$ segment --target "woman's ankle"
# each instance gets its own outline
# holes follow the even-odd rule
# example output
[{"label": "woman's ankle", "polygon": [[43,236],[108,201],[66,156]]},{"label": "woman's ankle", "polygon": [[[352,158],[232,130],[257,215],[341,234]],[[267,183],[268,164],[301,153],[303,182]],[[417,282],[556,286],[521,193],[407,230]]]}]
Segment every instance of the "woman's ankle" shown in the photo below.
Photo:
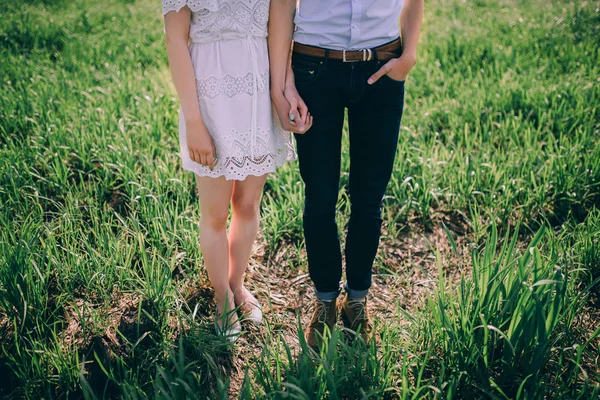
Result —
[{"label": "woman's ankle", "polygon": [[217,305],[219,312],[228,311],[232,311],[235,303],[233,291],[229,289],[222,292],[215,291],[215,301]]},{"label": "woman's ankle", "polygon": [[236,287],[230,285],[234,298],[234,299],[237,304],[241,298],[242,300],[245,296],[246,291],[245,286],[242,284],[234,286]]}]

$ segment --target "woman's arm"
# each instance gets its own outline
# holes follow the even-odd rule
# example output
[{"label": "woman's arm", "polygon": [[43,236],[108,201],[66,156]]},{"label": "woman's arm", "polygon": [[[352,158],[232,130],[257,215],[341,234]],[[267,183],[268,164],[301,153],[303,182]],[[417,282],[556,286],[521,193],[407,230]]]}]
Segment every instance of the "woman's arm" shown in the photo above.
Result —
[{"label": "woman's arm", "polygon": [[[279,117],[283,129],[299,133],[303,133],[310,128],[312,121],[305,104],[297,93],[293,81],[293,75],[290,62],[291,49],[296,0],[271,0],[268,33],[268,42],[270,62],[271,86],[271,96]],[[293,121],[290,125],[290,117],[293,113],[294,117]]]},{"label": "woman's arm", "polygon": [[212,139],[202,120],[196,89],[195,76],[188,46],[191,12],[188,7],[183,7],[179,12],[171,11],[165,15],[166,46],[171,74],[181,105],[186,125],[186,131],[187,141],[190,158],[195,162],[213,168],[215,160],[215,151]]},{"label": "woman's arm", "polygon": [[293,27],[293,21],[295,10],[296,0],[272,0],[270,4],[270,12],[268,28],[268,42],[270,62],[271,84],[271,92],[276,95],[283,94],[285,87],[285,83],[286,71],[289,64],[290,50],[292,41]]}]

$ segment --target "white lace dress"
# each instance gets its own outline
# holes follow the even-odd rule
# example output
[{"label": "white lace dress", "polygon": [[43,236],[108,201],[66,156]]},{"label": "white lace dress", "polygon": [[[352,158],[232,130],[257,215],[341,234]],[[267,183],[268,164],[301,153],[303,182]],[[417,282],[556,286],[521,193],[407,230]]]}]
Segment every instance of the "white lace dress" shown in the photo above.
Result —
[{"label": "white lace dress", "polygon": [[184,117],[180,111],[180,145],[183,168],[192,171],[200,176],[217,177],[223,176],[228,180],[242,180],[250,175],[259,176],[271,172],[286,162],[295,158],[295,154],[289,133],[282,129],[272,106],[269,89],[269,64],[267,42],[267,25],[269,13],[269,0],[162,0],[163,16],[170,12],[177,12],[186,5],[192,11],[190,31],[190,52],[196,76],[196,85],[202,118],[213,139],[219,159],[213,171],[191,160],[188,153]]}]

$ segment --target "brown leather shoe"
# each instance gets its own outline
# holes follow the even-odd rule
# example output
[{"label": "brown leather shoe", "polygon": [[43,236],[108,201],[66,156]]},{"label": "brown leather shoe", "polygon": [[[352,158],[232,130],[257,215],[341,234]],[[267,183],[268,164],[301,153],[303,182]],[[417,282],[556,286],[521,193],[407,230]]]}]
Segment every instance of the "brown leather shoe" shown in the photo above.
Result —
[{"label": "brown leather shoe", "polygon": [[332,332],[337,320],[337,298],[329,302],[325,302],[315,298],[314,305],[314,309],[311,321],[305,334],[305,339],[308,345],[313,349],[317,349],[321,341],[324,334],[325,326],[329,327],[329,332]]},{"label": "brown leather shoe", "polygon": [[350,299],[347,293],[341,305],[341,315],[345,328],[349,329],[353,338],[357,331],[367,346],[371,337],[372,325],[369,319],[367,304],[367,299],[357,300]]}]

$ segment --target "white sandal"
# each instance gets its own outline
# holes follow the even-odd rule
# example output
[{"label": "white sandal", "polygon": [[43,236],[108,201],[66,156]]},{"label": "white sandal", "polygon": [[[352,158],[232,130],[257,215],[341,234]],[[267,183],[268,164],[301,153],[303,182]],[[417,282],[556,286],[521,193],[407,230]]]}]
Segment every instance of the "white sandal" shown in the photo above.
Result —
[{"label": "white sandal", "polygon": [[244,316],[243,320],[246,320],[258,325],[262,323],[263,319],[263,313],[258,301],[254,295],[245,288],[244,289],[246,292],[248,300],[246,300],[243,304],[237,305],[242,311]]},{"label": "white sandal", "polygon": [[[234,343],[239,337],[241,333],[242,329],[236,310],[227,311],[223,314],[219,314],[218,306],[215,311],[215,330],[217,334],[226,338],[230,343]],[[233,315],[235,315],[235,322],[231,322]],[[225,323],[224,325],[220,325],[219,322]]]}]

